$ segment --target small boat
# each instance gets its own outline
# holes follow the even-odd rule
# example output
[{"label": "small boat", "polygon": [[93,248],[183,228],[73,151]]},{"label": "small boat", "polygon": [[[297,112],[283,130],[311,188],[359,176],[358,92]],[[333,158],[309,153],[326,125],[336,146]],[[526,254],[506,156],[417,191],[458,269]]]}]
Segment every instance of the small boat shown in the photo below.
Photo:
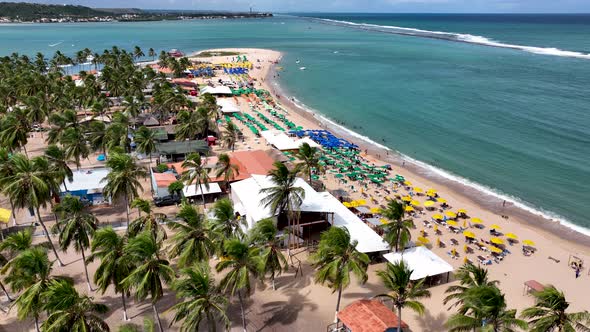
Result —
[{"label": "small boat", "polygon": [[296,64],[299,64],[300,62],[300,60],[296,60]]},{"label": "small boat", "polygon": [[169,55],[173,57],[181,57],[185,55],[180,51],[177,49],[172,49],[168,52],[168,56]]},{"label": "small boat", "polygon": [[302,70],[306,70],[306,67],[301,67],[298,69]]}]

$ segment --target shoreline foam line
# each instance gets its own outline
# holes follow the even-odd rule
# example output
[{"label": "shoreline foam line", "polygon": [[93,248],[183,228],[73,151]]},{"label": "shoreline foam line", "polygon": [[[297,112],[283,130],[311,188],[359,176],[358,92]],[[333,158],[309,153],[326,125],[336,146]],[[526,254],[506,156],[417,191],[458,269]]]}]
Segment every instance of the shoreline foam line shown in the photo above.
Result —
[{"label": "shoreline foam line", "polygon": [[485,46],[518,50],[541,55],[546,55],[584,59],[590,60],[590,54],[576,51],[561,50],[561,49],[549,47],[539,47],[513,44],[503,43],[481,36],[449,32],[423,30],[419,29],[403,27],[370,24],[319,18],[311,17],[304,17],[321,23],[355,28],[364,30],[410,36],[435,39],[466,43]]},{"label": "shoreline foam line", "polygon": [[546,220],[560,225],[590,238],[590,229],[584,227],[576,224],[570,221],[566,218],[554,212],[543,209],[525,201],[522,199],[468,179],[461,176],[410,157],[398,151],[383,145],[332,120],[328,117],[320,112],[306,105],[294,96],[288,94],[275,79],[273,85],[283,96],[288,97],[295,106],[319,120],[338,130],[363,141],[368,144],[395,154],[388,157],[398,158],[416,166],[419,170],[423,171],[425,177],[435,182],[432,178],[433,175],[441,178],[444,180],[453,182],[461,186],[470,188],[480,193],[493,198],[511,203],[514,207],[521,210],[540,217]]}]

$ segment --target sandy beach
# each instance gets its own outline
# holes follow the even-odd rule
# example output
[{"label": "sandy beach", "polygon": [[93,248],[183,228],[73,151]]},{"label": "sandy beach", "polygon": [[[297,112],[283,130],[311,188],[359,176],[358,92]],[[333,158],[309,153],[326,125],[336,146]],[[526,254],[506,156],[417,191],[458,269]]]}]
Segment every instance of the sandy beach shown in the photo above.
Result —
[{"label": "sandy beach", "polygon": [[[256,88],[269,90],[275,101],[284,109],[289,120],[306,129],[325,129],[360,146],[362,159],[377,166],[392,165],[391,175],[400,174],[413,185],[394,189],[390,181],[379,187],[371,183],[362,189],[356,184],[345,184],[328,171],[319,178],[329,190],[341,189],[347,191],[351,199],[365,199],[369,208],[386,204],[386,196],[407,196],[411,190],[422,206],[427,197],[416,192],[413,188],[435,189],[440,197],[446,199],[451,208],[446,211],[465,209],[469,218],[480,218],[486,227],[481,229],[472,226],[468,219],[457,219],[479,238],[489,239],[489,225],[498,224],[502,233],[515,233],[520,241],[527,239],[535,242],[536,252],[530,256],[523,256],[520,242],[505,247],[512,252],[498,264],[489,265],[490,279],[500,280],[500,289],[505,293],[509,308],[521,310],[533,304],[533,298],[523,293],[523,283],[534,279],[543,284],[552,284],[563,291],[571,303],[570,310],[578,311],[590,308],[590,300],[587,295],[590,291],[590,238],[554,222],[520,209],[510,202],[504,206],[502,201],[435,174],[428,173],[426,169],[401,158],[392,152],[363,140],[322,117],[296,105],[278,84],[276,78],[280,73],[276,67],[281,65],[281,54],[277,51],[257,49],[222,49],[246,55],[255,67],[248,74],[256,80]],[[277,279],[277,290],[258,282],[256,289],[247,301],[248,331],[324,331],[333,320],[337,297],[329,288],[313,283],[313,269],[307,262],[307,251],[302,251],[296,257],[303,262],[303,276],[295,276],[293,268]],[[441,212],[423,209],[413,217],[416,227],[412,232],[412,239],[421,236],[422,229],[431,243],[428,247],[455,268],[461,267],[465,257],[477,263],[477,256],[488,254],[477,250],[469,254],[464,253],[464,237],[440,226],[441,235],[436,235],[434,229],[424,225],[423,220],[432,221],[433,215]],[[454,312],[443,305],[444,291],[454,282],[431,287],[432,297],[422,301],[427,309],[425,315],[420,316],[409,310],[403,311],[403,320],[408,323],[412,331],[444,331],[444,322]],[[343,292],[341,308],[358,299],[372,297],[386,291],[374,272],[384,268],[384,263],[370,264],[367,283],[360,285],[355,281]],[[77,288],[82,292],[88,292],[79,255],[71,250],[63,254],[64,267],[54,266],[54,274],[73,276],[77,282]],[[120,298],[110,288],[104,295],[94,292],[90,295],[112,307],[106,319],[112,330],[123,323]],[[272,149],[263,138],[254,136],[243,124],[235,121],[246,137],[235,146],[236,150]],[[14,308],[6,315],[0,313],[0,331],[23,331],[35,329],[31,321],[18,322]],[[101,222],[124,222],[125,209],[119,204],[95,210]],[[137,303],[132,299],[128,305],[131,322],[140,325],[145,317],[151,317],[151,309],[148,301]],[[166,311],[175,303],[174,294],[167,292],[158,305],[164,326],[169,326],[172,313]],[[42,134],[34,133],[27,146],[30,155],[42,154],[45,144]],[[241,331],[238,301],[232,300],[229,313],[232,321],[232,330]],[[572,254],[584,260],[585,266],[579,278],[575,278],[575,272],[567,263]],[[216,63],[231,62],[231,57],[223,56],[207,58],[199,57],[193,60]],[[34,221],[27,211],[19,210],[16,217],[20,225]],[[251,113],[246,97],[236,97],[238,107],[245,113]],[[92,154],[82,167],[94,167],[102,165]],[[151,199],[149,179],[142,182],[144,188],[142,198]],[[176,206],[156,209],[170,216],[174,215]],[[459,254],[458,259],[451,259],[448,253],[454,247]],[[44,217],[51,226],[52,216],[46,208]],[[212,152],[218,154],[228,150],[216,145]],[[200,84],[219,79],[215,77],[211,79],[195,79]],[[9,208],[8,200],[1,198],[0,207]],[[89,265],[89,274],[93,274],[97,266],[96,262]],[[447,248],[438,248],[436,238],[447,244]],[[459,240],[460,246],[451,246],[451,239]],[[173,325],[168,330],[177,331],[179,326]],[[143,163],[147,166],[150,161],[144,158]],[[131,219],[138,214],[132,211]]]}]

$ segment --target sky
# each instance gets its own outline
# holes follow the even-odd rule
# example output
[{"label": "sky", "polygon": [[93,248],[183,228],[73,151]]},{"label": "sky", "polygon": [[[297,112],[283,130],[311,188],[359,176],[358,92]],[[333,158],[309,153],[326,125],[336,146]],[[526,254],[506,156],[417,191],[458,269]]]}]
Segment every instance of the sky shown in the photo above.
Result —
[{"label": "sky", "polygon": [[19,1],[54,4],[72,4],[92,7],[115,8],[172,9],[248,11],[251,5],[255,11],[284,12],[355,12],[388,13],[406,12],[417,13],[590,13],[590,0],[129,0],[125,1],[114,0],[21,0]]}]

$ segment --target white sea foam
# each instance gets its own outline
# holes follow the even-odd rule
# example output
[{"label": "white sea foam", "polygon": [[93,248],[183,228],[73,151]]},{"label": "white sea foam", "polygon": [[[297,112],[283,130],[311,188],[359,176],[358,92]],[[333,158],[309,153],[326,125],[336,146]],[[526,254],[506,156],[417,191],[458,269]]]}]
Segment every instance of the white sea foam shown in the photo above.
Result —
[{"label": "white sea foam", "polygon": [[416,165],[427,173],[459,184],[470,188],[491,197],[508,202],[520,209],[541,217],[550,221],[558,223],[563,226],[590,237],[590,229],[574,224],[566,218],[553,212],[532,205],[517,197],[512,196],[501,191],[475,182],[434,166],[428,164],[405,155],[391,149],[369,138],[343,126],[322,115],[317,111],[308,106],[295,97],[290,97],[295,105],[307,112],[312,114],[321,121],[335,127],[349,135],[364,141],[379,148],[397,153],[401,158],[409,163]]},{"label": "white sea foam", "polygon": [[585,59],[590,59],[590,54],[576,51],[571,51],[548,47],[539,47],[511,44],[499,42],[482,36],[449,32],[423,30],[419,29],[403,27],[372,24],[326,19],[311,18],[326,23],[353,27],[368,30],[414,36],[441,39],[452,41],[468,43],[494,47],[514,49],[542,55],[547,55]]}]

